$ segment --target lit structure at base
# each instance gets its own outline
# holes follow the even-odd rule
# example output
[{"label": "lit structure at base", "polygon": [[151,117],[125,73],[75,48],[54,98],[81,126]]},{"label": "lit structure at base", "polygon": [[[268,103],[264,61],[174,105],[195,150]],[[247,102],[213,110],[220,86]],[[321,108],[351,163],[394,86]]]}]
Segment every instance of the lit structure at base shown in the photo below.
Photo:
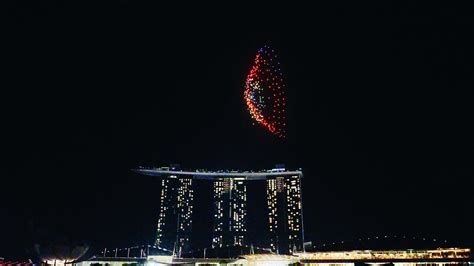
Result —
[{"label": "lit structure at base", "polygon": [[340,251],[314,252],[296,253],[295,255],[300,258],[302,262],[311,263],[315,263],[330,262],[334,263],[341,262],[353,262],[357,261],[374,262],[390,262],[402,264],[416,264],[416,262],[425,262],[422,264],[429,264],[429,262],[446,262],[458,259],[462,261],[470,258],[470,249],[462,248],[438,248],[440,249],[416,250],[411,249],[407,250],[362,250]]},{"label": "lit structure at base", "polygon": [[140,256],[104,256],[101,254],[85,260],[76,261],[71,263],[72,266],[105,266],[109,265],[120,266],[128,266],[132,265],[143,266],[170,265],[227,265],[231,266],[240,265],[246,266],[267,265],[304,265],[327,266],[361,266],[365,265],[369,266],[382,265],[407,266],[442,266],[451,265],[468,266],[473,264],[470,249],[464,248],[437,248],[439,249],[419,250],[408,249],[404,250],[357,250],[322,252],[312,252],[296,253],[292,255],[264,254],[243,254],[236,256],[229,257],[209,258],[196,257],[188,258],[181,258],[164,253],[157,255],[146,255],[142,253]]},{"label": "lit structure at base", "polygon": [[149,169],[141,168],[133,171],[141,174],[162,177],[161,206],[158,227],[156,245],[173,250],[178,254],[188,250],[190,241],[189,237],[192,226],[193,182],[197,180],[206,180],[212,182],[213,192],[213,232],[211,245],[214,249],[230,246],[240,246],[253,243],[246,243],[248,226],[247,221],[247,187],[253,182],[266,182],[267,210],[261,210],[267,212],[269,239],[263,239],[273,251],[282,254],[289,254],[303,249],[303,215],[301,191],[301,179],[303,175],[301,170],[293,171],[288,171],[282,167],[258,172],[242,171],[183,171],[167,167]]},{"label": "lit structure at base", "polygon": [[212,242],[212,247],[217,248],[226,245],[239,246],[243,246],[246,230],[246,221],[247,209],[246,211],[247,191],[244,178],[228,178],[220,178],[214,181],[214,234]]}]

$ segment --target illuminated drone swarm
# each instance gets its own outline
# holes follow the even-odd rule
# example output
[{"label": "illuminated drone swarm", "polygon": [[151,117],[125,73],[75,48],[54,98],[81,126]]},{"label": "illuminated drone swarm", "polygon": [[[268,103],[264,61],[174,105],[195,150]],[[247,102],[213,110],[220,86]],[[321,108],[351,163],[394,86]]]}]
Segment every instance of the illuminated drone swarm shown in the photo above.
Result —
[{"label": "illuminated drone swarm", "polygon": [[252,118],[273,134],[281,138],[285,138],[285,126],[286,128],[285,115],[286,104],[285,101],[285,85],[283,82],[283,78],[278,60],[274,50],[267,46],[262,47],[264,48],[259,49],[252,67],[246,79],[245,85],[244,98],[249,112]]}]

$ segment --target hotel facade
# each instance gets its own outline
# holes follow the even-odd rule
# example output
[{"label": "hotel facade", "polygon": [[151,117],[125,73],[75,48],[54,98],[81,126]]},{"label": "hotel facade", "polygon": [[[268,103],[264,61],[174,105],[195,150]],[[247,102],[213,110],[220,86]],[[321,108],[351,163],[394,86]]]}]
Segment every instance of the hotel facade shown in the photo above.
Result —
[{"label": "hotel facade", "polygon": [[303,175],[302,170],[288,171],[283,167],[255,172],[245,171],[185,171],[175,167],[163,167],[159,168],[142,168],[133,170],[140,174],[161,178],[160,205],[160,211],[158,219],[155,245],[171,250],[178,256],[191,250],[191,236],[193,220],[193,215],[201,215],[193,212],[196,201],[194,202],[195,182],[211,182],[213,196],[212,223],[212,240],[208,247],[216,248],[251,245],[248,240],[248,192],[248,187],[257,182],[265,182],[266,200],[266,209],[260,211],[266,213],[267,233],[262,235],[268,236],[265,242],[272,251],[278,254],[291,254],[303,250],[304,234],[301,182]]}]

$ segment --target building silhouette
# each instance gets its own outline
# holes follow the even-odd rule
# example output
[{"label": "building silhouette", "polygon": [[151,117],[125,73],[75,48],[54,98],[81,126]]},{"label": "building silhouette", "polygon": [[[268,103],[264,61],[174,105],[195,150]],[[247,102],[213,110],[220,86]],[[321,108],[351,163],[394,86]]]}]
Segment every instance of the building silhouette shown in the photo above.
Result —
[{"label": "building silhouette", "polygon": [[184,252],[192,251],[191,240],[193,206],[194,202],[193,197],[194,190],[193,185],[196,181],[211,182],[213,195],[213,209],[212,226],[212,239],[209,247],[216,248],[251,245],[247,239],[248,225],[248,216],[247,187],[254,182],[266,182],[266,203],[267,209],[261,211],[266,214],[268,232],[260,234],[272,251],[279,254],[289,254],[303,250],[303,214],[301,188],[302,171],[288,171],[283,167],[256,172],[242,171],[183,171],[176,167],[163,167],[159,168],[140,168],[133,171],[140,174],[161,177],[160,210],[155,245],[172,250],[178,257]]}]

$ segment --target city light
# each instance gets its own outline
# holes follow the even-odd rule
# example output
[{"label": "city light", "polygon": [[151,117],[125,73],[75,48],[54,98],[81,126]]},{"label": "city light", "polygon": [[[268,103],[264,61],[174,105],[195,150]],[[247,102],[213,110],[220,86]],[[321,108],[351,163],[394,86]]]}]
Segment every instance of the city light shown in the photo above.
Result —
[{"label": "city light", "polygon": [[330,252],[313,252],[297,253],[296,255],[303,260],[324,261],[334,261],[357,260],[381,260],[379,261],[388,260],[422,260],[445,259],[468,258],[470,257],[470,249],[448,248],[444,249],[424,250],[385,250],[385,251],[369,250],[336,251]]}]

